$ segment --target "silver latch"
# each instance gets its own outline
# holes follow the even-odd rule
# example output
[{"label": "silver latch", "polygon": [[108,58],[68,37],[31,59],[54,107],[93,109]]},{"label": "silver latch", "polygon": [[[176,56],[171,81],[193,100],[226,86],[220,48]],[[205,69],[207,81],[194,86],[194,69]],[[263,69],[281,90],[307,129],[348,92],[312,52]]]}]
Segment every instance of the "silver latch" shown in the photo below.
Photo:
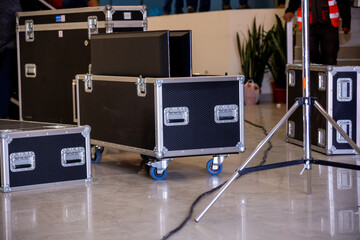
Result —
[{"label": "silver latch", "polygon": [[35,78],[37,74],[36,68],[36,64],[25,64],[25,76],[28,78]]},{"label": "silver latch", "polygon": [[136,83],[137,87],[137,95],[140,97],[145,97],[146,95],[146,81],[140,74],[139,78],[138,78]]},{"label": "silver latch", "polygon": [[91,39],[91,35],[96,34],[98,34],[98,21],[97,16],[89,16],[88,19],[88,38]]},{"label": "silver latch", "polygon": [[26,20],[25,23],[25,36],[26,42],[33,42],[34,40],[34,25],[33,20]]},{"label": "silver latch", "polygon": [[326,131],[323,129],[319,128],[318,131],[318,146],[322,147],[326,147]]},{"label": "silver latch", "polygon": [[105,21],[106,34],[107,33],[112,33],[113,31],[114,24],[112,19],[112,15],[115,13],[115,9],[110,5],[106,5],[104,10],[105,18],[106,23]]},{"label": "silver latch", "polygon": [[85,92],[91,93],[93,89],[92,75],[88,74],[86,74],[84,80],[84,84]]}]

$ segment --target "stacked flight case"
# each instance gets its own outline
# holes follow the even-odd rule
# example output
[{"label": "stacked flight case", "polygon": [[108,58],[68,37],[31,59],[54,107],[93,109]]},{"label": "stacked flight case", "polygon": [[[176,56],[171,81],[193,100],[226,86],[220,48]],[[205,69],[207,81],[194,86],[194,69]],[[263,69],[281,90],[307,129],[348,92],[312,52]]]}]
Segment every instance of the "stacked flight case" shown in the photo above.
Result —
[{"label": "stacked flight case", "polygon": [[[360,120],[360,90],[359,86],[360,80],[360,67],[350,66],[336,66],[310,65],[310,96],[316,98],[319,103],[359,147],[360,145],[360,127],[358,124]],[[357,154],[336,129],[332,127],[315,107],[311,105],[311,145],[312,149],[329,155],[336,154]],[[294,103],[298,97],[302,97],[302,65],[291,64],[287,66],[287,108],[289,109]],[[287,122],[287,141],[299,145],[303,145],[303,116],[302,107],[299,107],[289,118]]]},{"label": "stacked flight case", "polygon": [[93,7],[70,9],[36,11],[30,12],[19,12],[17,16],[17,35],[19,90],[20,114],[20,120],[62,123],[73,124],[72,101],[72,81],[77,73],[90,72],[90,47],[91,37],[99,33],[107,33],[123,31],[145,31],[147,27],[146,6],[107,6],[105,7]]},{"label": "stacked flight case", "polygon": [[0,190],[4,192],[50,186],[76,182],[92,181],[91,173],[90,126],[81,126],[63,125],[48,123],[32,122],[12,120],[0,120],[0,173],[1,185]]},{"label": "stacked flight case", "polygon": [[126,77],[98,75],[76,75],[76,87],[78,123],[92,126],[92,144],[117,148],[128,151],[136,152],[148,157],[149,173],[155,179],[163,179],[166,174],[166,168],[170,159],[176,157],[203,155],[216,155],[207,163],[207,170],[212,174],[218,174],[221,170],[223,161],[228,154],[241,152],[245,151],[244,138],[244,123],[243,76],[216,76],[212,77],[156,78]]}]

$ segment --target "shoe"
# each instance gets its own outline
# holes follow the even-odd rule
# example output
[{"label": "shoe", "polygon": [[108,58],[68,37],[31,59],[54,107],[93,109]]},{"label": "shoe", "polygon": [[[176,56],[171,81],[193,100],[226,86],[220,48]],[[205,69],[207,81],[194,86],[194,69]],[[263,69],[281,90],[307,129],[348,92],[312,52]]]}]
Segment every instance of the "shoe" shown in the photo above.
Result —
[{"label": "shoe", "polygon": [[187,8],[187,12],[190,13],[194,13],[195,12],[195,8],[192,6],[188,6]]},{"label": "shoe", "polygon": [[248,9],[251,7],[246,3],[247,4],[243,4],[239,5],[238,9]]},{"label": "shoe", "polygon": [[222,10],[228,10],[232,9],[230,5],[222,5]]}]

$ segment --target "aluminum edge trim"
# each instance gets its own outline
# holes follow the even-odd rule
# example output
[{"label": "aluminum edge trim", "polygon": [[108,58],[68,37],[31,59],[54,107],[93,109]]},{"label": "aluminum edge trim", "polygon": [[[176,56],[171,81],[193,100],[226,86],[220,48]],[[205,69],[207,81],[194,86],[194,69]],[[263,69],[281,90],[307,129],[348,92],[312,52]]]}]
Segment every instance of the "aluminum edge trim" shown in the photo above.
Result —
[{"label": "aluminum edge trim", "polygon": [[[357,75],[356,84],[357,90],[356,99],[357,97],[356,105],[357,103],[356,110],[357,108],[356,119],[358,120],[356,120],[359,124],[360,118],[360,71],[357,71]],[[356,143],[360,148],[360,127],[358,124],[357,128],[356,137]],[[356,69],[355,70],[356,72]]]},{"label": "aluminum edge trim", "polygon": [[82,13],[87,12],[91,13],[92,12],[103,12],[104,7],[102,6],[96,6],[98,7],[93,7],[73,8],[66,9],[46,10],[33,11],[23,12],[19,12],[19,17],[38,16],[50,15],[63,14]]},{"label": "aluminum edge trim", "polygon": [[79,88],[80,82],[79,84],[79,79],[82,79],[79,77],[83,76],[82,80],[83,79],[85,78],[85,75],[77,75],[75,76],[76,84],[76,100],[77,122],[77,123],[79,127],[81,123],[80,108],[80,101],[79,92],[80,92]]},{"label": "aluminum edge trim", "polygon": [[162,95],[163,95],[162,82],[158,82],[154,84],[154,92],[155,100],[154,98],[155,110],[155,133],[156,155],[159,159],[163,157],[162,152],[164,146],[163,135],[163,105],[162,107],[163,102]]},{"label": "aluminum edge trim", "polygon": [[19,119],[22,120],[23,120],[22,111],[22,103],[21,78],[21,70],[20,51],[20,43],[19,20],[19,13],[17,13],[16,20],[16,35],[17,53],[17,63],[18,81],[18,87],[19,113]]},{"label": "aluminum edge trim", "polygon": [[238,75],[233,75],[235,76],[210,76],[192,77],[185,77],[167,78],[157,78],[163,81],[165,83],[185,83],[204,82],[210,82],[229,81],[238,81]]},{"label": "aluminum edge trim", "polygon": [[240,142],[243,146],[245,149],[245,141],[244,122],[244,76],[240,76],[239,79],[239,112],[240,116],[239,122],[240,138]]},{"label": "aluminum edge trim", "polygon": [[[132,82],[137,83],[138,79],[138,77],[134,77],[128,76],[130,77],[124,76],[117,76],[99,75],[91,75],[92,79],[92,81],[101,81],[120,82]],[[157,79],[155,78],[145,78],[147,84],[148,83],[155,83]],[[84,74],[78,74],[77,77],[77,79],[82,80],[84,80],[86,75]]]},{"label": "aluminum edge trim", "polygon": [[[90,139],[90,135],[91,129],[88,134],[87,133],[85,137],[86,153],[86,161],[87,177],[86,181],[88,182],[92,182],[91,162],[91,148]],[[84,128],[86,128],[90,129],[90,126],[88,126]]]},{"label": "aluminum edge trim", "polygon": [[77,184],[81,184],[87,181],[85,180],[87,179],[80,179],[78,180],[62,181],[58,182],[46,183],[30,185],[15,187],[12,188],[8,191],[6,192],[13,192],[17,191],[26,190],[40,189],[52,187],[59,186],[65,186]]},{"label": "aluminum edge trim", "polygon": [[219,148],[199,149],[179,150],[171,150],[166,152],[163,157],[167,158],[168,157],[178,157],[204,155],[220,154],[239,153],[239,149],[236,147],[225,147],[223,148]]},{"label": "aluminum edge trim", "polygon": [[1,187],[4,193],[10,191],[10,186],[9,171],[7,171],[9,168],[9,164],[8,157],[9,155],[8,144],[6,141],[6,139],[0,139],[1,143],[1,150],[0,154],[1,160],[0,170],[1,176]]},{"label": "aluminum edge trim", "polygon": [[[327,111],[331,118],[333,118],[333,96],[334,92],[333,85],[333,76],[329,70],[331,69],[328,69],[327,74],[327,87],[328,91],[326,91],[327,95],[327,102],[328,108],[327,106]],[[326,151],[332,151],[331,146],[332,148],[333,142],[333,128],[331,124],[327,121],[326,122],[327,133],[326,135],[327,139],[326,143],[327,141]]]},{"label": "aluminum edge trim", "polygon": [[24,131],[12,132],[8,133],[9,135],[12,139],[21,138],[35,137],[50,136],[58,135],[63,134],[61,135],[68,134],[77,134],[77,133],[81,134],[83,131],[85,127],[76,127],[70,128],[66,127],[64,128],[54,129],[48,128],[32,130],[28,131]]},{"label": "aluminum edge trim", "polygon": [[189,45],[190,43],[190,72],[189,76],[192,77],[193,70],[192,63],[192,30],[190,30],[189,32],[190,40],[189,38],[190,42]]}]

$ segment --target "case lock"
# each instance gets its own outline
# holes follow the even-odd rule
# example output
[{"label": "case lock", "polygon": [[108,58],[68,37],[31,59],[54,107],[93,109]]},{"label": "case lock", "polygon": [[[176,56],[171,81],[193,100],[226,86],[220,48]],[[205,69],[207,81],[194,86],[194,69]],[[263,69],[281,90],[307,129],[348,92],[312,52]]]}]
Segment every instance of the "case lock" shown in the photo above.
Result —
[{"label": "case lock", "polygon": [[25,23],[25,38],[26,42],[33,42],[34,40],[34,25],[33,20],[26,20]]},{"label": "case lock", "polygon": [[138,78],[136,83],[137,87],[137,95],[140,97],[145,97],[146,95],[146,81],[140,74],[139,78]]},{"label": "case lock", "polygon": [[91,39],[91,35],[96,34],[98,34],[98,21],[97,16],[89,16],[88,19],[88,38]]},{"label": "case lock", "polygon": [[84,80],[84,84],[85,92],[91,93],[93,89],[93,87],[92,76],[88,74],[86,74]]},{"label": "case lock", "polygon": [[107,33],[112,33],[113,31],[114,24],[112,19],[112,15],[115,13],[115,9],[110,5],[106,5],[104,10],[105,18],[106,23],[105,21],[106,34]]}]

